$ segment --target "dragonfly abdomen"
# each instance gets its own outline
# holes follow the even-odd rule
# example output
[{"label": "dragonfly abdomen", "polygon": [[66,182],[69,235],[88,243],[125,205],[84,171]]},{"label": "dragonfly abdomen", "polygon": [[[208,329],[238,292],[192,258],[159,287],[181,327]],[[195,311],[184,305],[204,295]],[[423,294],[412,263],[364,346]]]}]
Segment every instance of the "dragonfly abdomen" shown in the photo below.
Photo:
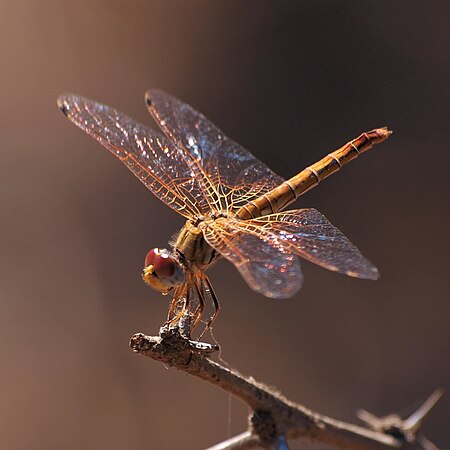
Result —
[{"label": "dragonfly abdomen", "polygon": [[363,133],[358,137],[337,150],[329,154],[319,161],[305,169],[269,192],[243,206],[237,213],[240,218],[246,220],[274,213],[283,209],[298,198],[301,195],[319,184],[324,179],[341,169],[341,167],[348,163],[361,154],[371,149],[374,145],[382,142],[387,139],[392,132],[385,127]]}]

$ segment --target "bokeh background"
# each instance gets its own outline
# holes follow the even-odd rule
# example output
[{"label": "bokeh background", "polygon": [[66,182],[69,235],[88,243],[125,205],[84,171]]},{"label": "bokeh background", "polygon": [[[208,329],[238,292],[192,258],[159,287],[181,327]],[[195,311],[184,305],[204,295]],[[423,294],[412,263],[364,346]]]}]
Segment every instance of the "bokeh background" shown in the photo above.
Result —
[{"label": "bokeh background", "polygon": [[[350,279],[304,262],[305,286],[291,300],[273,301],[251,292],[232,265],[222,261],[210,273],[223,307],[214,332],[223,349],[222,357],[232,366],[281,390],[286,396],[322,413],[353,422],[360,406],[377,414],[410,413],[438,386],[449,388],[449,162],[449,56],[450,4],[446,1],[131,1],[9,1],[0,2],[1,99],[0,116],[1,269],[0,274],[0,448],[10,449],[202,449],[246,429],[247,407],[207,384],[132,353],[127,346],[130,335],[139,331],[155,335],[167,312],[167,299],[149,290],[140,279],[144,256],[150,247],[163,246],[182,224],[181,218],[151,195],[118,161],[65,119],[56,106],[56,95],[70,90],[112,105],[144,123],[151,123],[142,98],[147,88],[160,87],[194,106],[281,175],[287,178],[369,128],[388,125],[395,131],[391,139],[302,197],[295,206],[317,208],[348,235],[379,268],[383,276],[376,282]],[[450,446],[450,401],[447,393],[424,423],[424,433],[440,447]],[[291,448],[326,448],[297,441]]]}]

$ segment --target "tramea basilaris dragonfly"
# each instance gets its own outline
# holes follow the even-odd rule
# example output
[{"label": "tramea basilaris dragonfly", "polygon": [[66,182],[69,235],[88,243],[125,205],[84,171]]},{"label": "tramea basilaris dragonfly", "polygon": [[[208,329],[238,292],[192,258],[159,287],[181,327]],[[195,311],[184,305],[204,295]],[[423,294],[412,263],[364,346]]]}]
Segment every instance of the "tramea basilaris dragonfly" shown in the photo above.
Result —
[{"label": "tramea basilaris dragonfly", "polygon": [[216,307],[208,325],[216,318],[219,308],[217,297],[205,272],[218,258],[223,257],[233,263],[251,288],[268,297],[283,298],[290,297],[298,291],[302,284],[302,274],[298,256],[328,269],[359,278],[378,279],[378,271],[340,231],[315,209],[298,209],[280,212],[302,194],[316,186],[324,179],[361,154],[387,139],[391,133],[386,127],[366,132],[286,181],[238,144],[227,137],[205,117],[188,105],[159,90],[150,90],[145,94],[148,110],[164,134],[159,133],[135,121],[113,108],[73,94],[63,94],[58,99],[58,105],[70,120],[114,154],[157,197],[185,218],[186,222],[170,250],[154,248],[146,255],[143,277],[146,283],[161,293],[173,293],[168,321],[178,321],[188,310],[191,315],[191,330],[200,322],[207,300]]}]

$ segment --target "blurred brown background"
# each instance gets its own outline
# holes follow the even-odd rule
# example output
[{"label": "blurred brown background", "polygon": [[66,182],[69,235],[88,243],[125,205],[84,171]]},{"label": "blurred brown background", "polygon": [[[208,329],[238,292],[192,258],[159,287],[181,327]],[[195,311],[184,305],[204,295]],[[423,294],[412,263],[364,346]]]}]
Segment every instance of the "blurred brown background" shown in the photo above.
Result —
[{"label": "blurred brown background", "polygon": [[[182,224],[181,218],[151,195],[119,162],[65,119],[56,106],[56,95],[66,91],[82,94],[116,107],[142,122],[151,123],[142,98],[147,87],[159,87],[193,105],[281,175],[287,178],[364,131],[387,123],[395,132],[391,139],[300,199],[296,206],[317,207],[378,266],[383,277],[377,282],[354,280],[304,263],[305,286],[295,298],[277,302],[252,293],[231,265],[223,261],[210,274],[223,308],[214,330],[229,364],[281,390],[285,395],[323,413],[352,422],[359,406],[380,415],[392,412],[409,413],[438,386],[449,388],[449,176],[449,3],[445,1],[271,1],[77,1],[1,1],[0,5],[1,85],[0,130],[1,134],[0,445],[2,449],[201,449],[246,429],[246,408],[226,394],[195,379],[133,354],[128,348],[128,339],[137,330],[155,334],[165,317],[168,301],[145,286],[140,277],[144,257],[149,248],[163,245]],[[450,397],[447,393],[426,421],[423,431],[440,447],[450,446]],[[326,448],[306,443],[302,448]]]}]

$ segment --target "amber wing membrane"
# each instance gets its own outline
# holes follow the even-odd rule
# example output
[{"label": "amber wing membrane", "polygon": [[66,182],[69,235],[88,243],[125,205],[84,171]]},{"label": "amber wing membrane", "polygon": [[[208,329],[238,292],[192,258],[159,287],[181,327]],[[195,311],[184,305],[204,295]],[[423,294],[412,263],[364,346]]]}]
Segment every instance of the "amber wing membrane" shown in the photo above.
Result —
[{"label": "amber wing membrane", "polygon": [[361,254],[357,247],[339,230],[328,221],[325,216],[315,209],[301,209],[272,214],[248,221],[241,221],[237,224],[238,228],[259,236],[263,234],[272,236],[268,241],[280,244],[291,252],[305,259],[330,270],[339,272],[351,276],[368,279],[377,279],[379,275],[377,268]]},{"label": "amber wing membrane", "polygon": [[218,195],[217,204],[212,205],[212,209],[233,212],[252,199],[256,198],[283,183],[284,179],[276,174],[269,168],[241,146],[224,135],[222,131],[201,114],[188,105],[159,90],[151,90],[146,93],[147,104],[149,111],[166,136],[178,146],[183,148],[200,164]]},{"label": "amber wing membrane", "polygon": [[257,227],[245,228],[245,222],[234,219],[220,220],[211,223],[204,231],[205,238],[209,244],[227,259],[232,262],[252,289],[268,297],[279,298],[288,298],[295,294],[301,287],[303,278],[298,257],[292,253],[274,236]]},{"label": "amber wing membrane", "polygon": [[299,262],[296,255],[328,269],[356,277],[370,279],[378,279],[378,271],[341,232],[328,221],[321,213],[314,209],[301,209],[266,216],[256,219],[244,221],[237,219],[220,219],[210,224],[203,234],[209,244],[235,265],[252,289],[269,297],[282,298],[291,296],[301,287],[302,277]]},{"label": "amber wing membrane", "polygon": [[75,124],[95,139],[123,162],[134,175],[158,198],[182,215],[188,218],[206,213],[210,211],[209,199],[214,196],[202,182],[205,176],[201,167],[180,148],[165,137],[144,125],[138,123],[117,110],[89,99],[72,94],[63,94],[58,99],[58,105],[66,116]]}]

